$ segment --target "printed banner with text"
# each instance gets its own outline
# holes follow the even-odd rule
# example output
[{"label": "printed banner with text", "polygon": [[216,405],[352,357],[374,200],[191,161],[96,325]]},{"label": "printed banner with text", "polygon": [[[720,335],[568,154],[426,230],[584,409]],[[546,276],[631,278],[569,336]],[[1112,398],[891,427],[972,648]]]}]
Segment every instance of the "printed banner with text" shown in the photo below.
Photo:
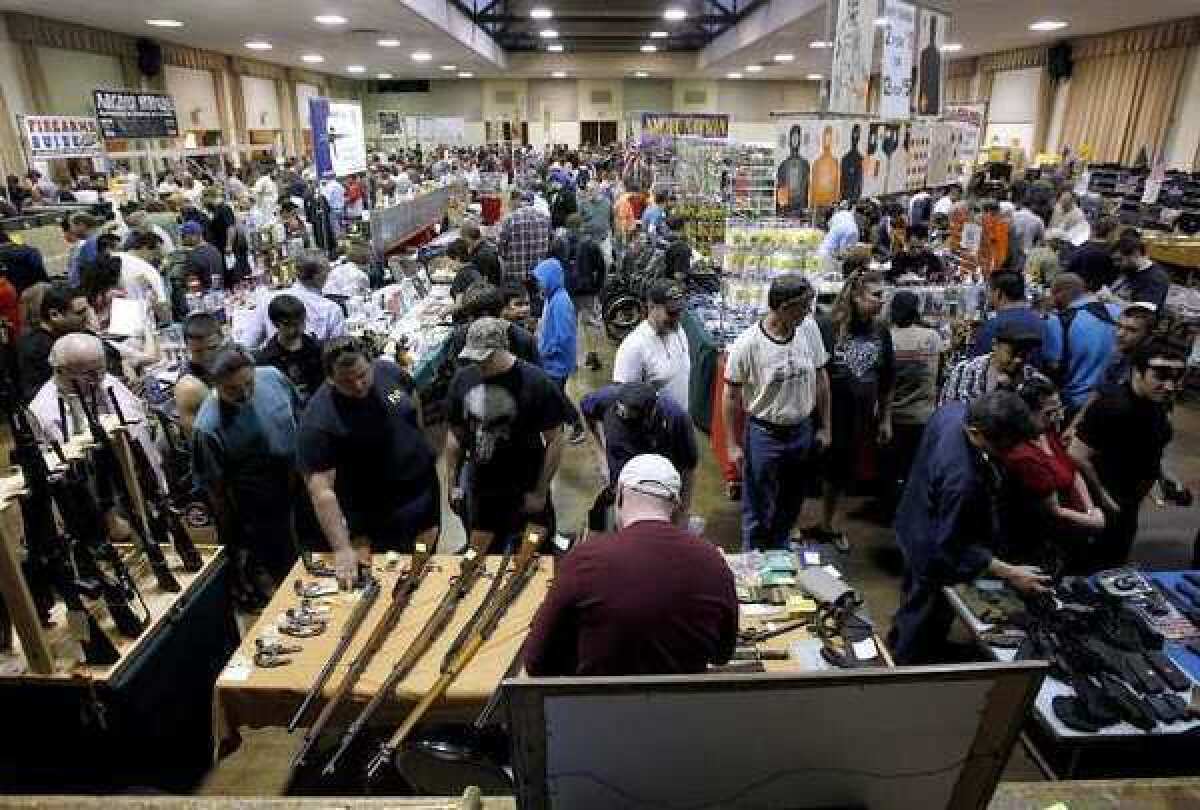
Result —
[{"label": "printed banner with text", "polygon": [[887,24],[884,36],[882,64],[880,113],[884,119],[906,119],[910,117],[913,82],[914,41],[916,10],[914,6],[901,0],[887,0],[885,11]]},{"label": "printed banner with text", "polygon": [[647,145],[668,141],[674,137],[691,136],[710,138],[727,138],[729,131],[729,116],[725,114],[705,114],[643,113],[641,143]]},{"label": "printed banner with text", "polygon": [[30,151],[30,158],[34,161],[61,158],[92,158],[100,156],[102,151],[97,132],[96,121],[92,118],[68,116],[23,116],[23,125]]},{"label": "printed banner with text", "polygon": [[130,139],[178,137],[179,131],[174,98],[168,95],[125,91],[95,90],[93,94],[97,120],[102,137],[108,139]]},{"label": "printed banner with text", "polygon": [[829,98],[829,111],[848,114],[861,114],[867,112],[868,90],[872,58],[877,4],[876,0],[840,0],[838,4],[837,26],[834,40]]}]

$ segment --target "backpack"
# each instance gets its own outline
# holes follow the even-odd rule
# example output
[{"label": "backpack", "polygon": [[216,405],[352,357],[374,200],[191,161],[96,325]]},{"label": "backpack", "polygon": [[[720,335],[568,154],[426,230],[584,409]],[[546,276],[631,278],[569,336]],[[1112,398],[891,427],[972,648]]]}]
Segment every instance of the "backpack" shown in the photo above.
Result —
[{"label": "backpack", "polygon": [[1068,308],[1065,312],[1058,313],[1063,335],[1059,367],[1053,382],[1061,388],[1067,380],[1068,372],[1070,337],[1070,328],[1079,312],[1085,310],[1094,317],[1109,325],[1115,325],[1115,322],[1107,308],[1104,304],[1098,301],[1091,301],[1083,307]]}]

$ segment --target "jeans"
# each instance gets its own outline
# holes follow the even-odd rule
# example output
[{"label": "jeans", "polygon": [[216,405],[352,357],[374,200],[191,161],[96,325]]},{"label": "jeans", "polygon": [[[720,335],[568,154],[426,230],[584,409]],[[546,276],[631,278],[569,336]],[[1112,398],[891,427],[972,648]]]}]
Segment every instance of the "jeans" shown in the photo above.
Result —
[{"label": "jeans", "polygon": [[742,504],[742,537],[744,550],[763,549],[788,549],[790,534],[801,512],[813,437],[812,423],[809,418],[794,426],[773,426],[751,419],[747,421],[744,442],[744,466]]},{"label": "jeans", "polygon": [[903,591],[903,600],[893,619],[893,625],[887,640],[897,664],[904,666],[938,663],[943,660],[946,641],[955,617],[954,612],[942,591],[943,583],[932,577],[920,576],[906,570]]}]

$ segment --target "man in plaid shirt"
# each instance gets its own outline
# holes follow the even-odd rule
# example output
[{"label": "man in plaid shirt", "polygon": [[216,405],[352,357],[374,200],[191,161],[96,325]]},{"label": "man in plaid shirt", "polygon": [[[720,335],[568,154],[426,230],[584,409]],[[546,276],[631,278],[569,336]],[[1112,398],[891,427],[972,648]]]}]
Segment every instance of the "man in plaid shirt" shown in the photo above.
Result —
[{"label": "man in plaid shirt", "polygon": [[514,192],[512,196],[513,209],[501,224],[498,241],[499,254],[502,261],[505,284],[523,285],[536,264],[548,255],[551,235],[550,218],[533,207],[533,194]]}]

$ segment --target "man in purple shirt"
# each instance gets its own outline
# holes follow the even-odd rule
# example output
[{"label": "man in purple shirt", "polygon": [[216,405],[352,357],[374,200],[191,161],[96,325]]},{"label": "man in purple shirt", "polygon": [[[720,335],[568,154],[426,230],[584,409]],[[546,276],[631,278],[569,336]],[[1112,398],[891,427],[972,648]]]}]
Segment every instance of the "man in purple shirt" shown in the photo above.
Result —
[{"label": "man in purple shirt", "polygon": [[560,561],[552,587],[533,622],[524,650],[524,665],[531,676],[601,676],[703,673],[709,664],[725,664],[734,652],[738,627],[738,607],[733,576],[717,548],[701,538],[675,526],[671,519],[679,504],[681,477],[667,458],[647,453],[628,460],[619,475],[616,506],[618,533],[597,537],[578,547]]}]

